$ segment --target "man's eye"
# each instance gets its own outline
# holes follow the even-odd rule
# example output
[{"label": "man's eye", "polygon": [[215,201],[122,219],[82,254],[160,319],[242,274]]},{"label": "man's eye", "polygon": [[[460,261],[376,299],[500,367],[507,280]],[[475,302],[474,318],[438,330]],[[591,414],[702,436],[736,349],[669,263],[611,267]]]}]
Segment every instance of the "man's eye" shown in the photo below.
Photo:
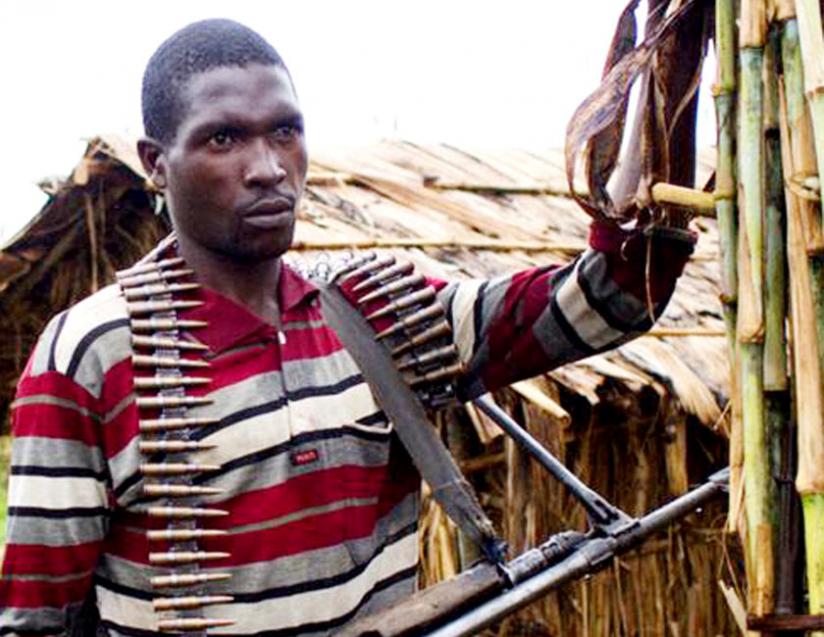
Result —
[{"label": "man's eye", "polygon": [[287,142],[292,140],[299,134],[299,130],[296,126],[291,125],[287,126],[281,126],[273,130],[273,138],[279,142]]},{"label": "man's eye", "polygon": [[236,141],[235,135],[229,131],[218,131],[209,138],[209,144],[214,147],[219,148],[226,148]]}]

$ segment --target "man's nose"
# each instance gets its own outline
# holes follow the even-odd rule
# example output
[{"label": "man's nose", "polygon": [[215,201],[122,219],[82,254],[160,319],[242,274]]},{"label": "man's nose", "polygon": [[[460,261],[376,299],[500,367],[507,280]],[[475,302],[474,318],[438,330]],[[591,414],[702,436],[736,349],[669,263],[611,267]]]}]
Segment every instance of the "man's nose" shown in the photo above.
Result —
[{"label": "man's nose", "polygon": [[249,144],[247,160],[244,171],[244,183],[250,187],[267,187],[278,184],[285,179],[287,172],[277,151],[270,142],[264,139],[257,139]]}]

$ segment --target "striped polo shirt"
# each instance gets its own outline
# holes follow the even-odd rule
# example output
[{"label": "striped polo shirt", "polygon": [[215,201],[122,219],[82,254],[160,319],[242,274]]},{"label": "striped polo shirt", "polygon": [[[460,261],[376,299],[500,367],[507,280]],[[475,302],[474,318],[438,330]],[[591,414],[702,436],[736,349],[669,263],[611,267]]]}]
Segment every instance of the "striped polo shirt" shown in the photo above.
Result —
[{"label": "striped polo shirt", "polygon": [[[231,594],[234,602],[204,607],[202,616],[235,620],[234,625],[208,630],[214,634],[327,635],[355,617],[387,605],[415,591],[420,478],[353,361],[323,318],[316,287],[285,265],[277,289],[282,324],[277,329],[212,289],[196,291],[203,305],[180,313],[180,318],[208,320],[208,327],[183,336],[207,345],[210,369],[197,371],[212,383],[187,395],[207,395],[213,403],[188,409],[190,416],[216,419],[192,437],[215,445],[195,460],[220,468],[197,476],[197,484],[222,488],[221,495],[203,496],[204,503],[229,512],[203,526],[228,531],[222,536],[200,540],[200,549],[231,554],[200,568],[233,574],[230,580],[208,584],[208,594]],[[21,377],[13,413],[13,441],[7,546],[0,583],[0,634],[64,634],[79,604],[94,589],[103,626],[113,635],[144,635],[158,632],[150,578],[169,571],[149,564],[146,531],[166,523],[146,516],[141,473],[130,334],[125,302],[116,286],[109,286],[55,317],[42,334]],[[651,294],[657,313],[661,312],[692,249],[693,240],[659,239],[653,242],[651,270],[643,256],[647,241],[610,226],[594,226],[590,249],[569,265],[534,268],[487,281],[435,282],[467,371],[458,387],[464,400],[624,342],[651,326],[647,298]]]}]

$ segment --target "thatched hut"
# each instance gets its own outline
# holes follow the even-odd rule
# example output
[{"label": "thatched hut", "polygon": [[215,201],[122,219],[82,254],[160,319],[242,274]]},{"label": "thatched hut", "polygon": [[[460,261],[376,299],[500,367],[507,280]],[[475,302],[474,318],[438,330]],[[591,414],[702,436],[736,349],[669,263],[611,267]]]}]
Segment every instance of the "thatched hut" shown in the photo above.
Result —
[{"label": "thatched hut", "polygon": [[[713,221],[699,220],[700,242],[664,318],[651,334],[608,354],[596,356],[501,391],[495,398],[593,487],[630,513],[640,513],[683,491],[726,462],[727,350],[717,292],[716,238]],[[566,261],[584,247],[589,219],[566,194],[561,153],[538,155],[523,151],[474,152],[443,145],[425,147],[405,142],[386,142],[373,147],[312,161],[292,258],[309,259],[318,251],[369,248],[404,252],[427,273],[441,277],[482,277],[535,264]],[[49,316],[102,285],[167,232],[166,220],[154,214],[155,201],[131,147],[116,138],[95,138],[68,180],[46,186],[50,199],[34,220],[0,252],[0,327],[7,336],[0,351],[0,405],[5,413],[32,342]],[[734,569],[725,549],[721,506],[673,527],[667,535],[616,561],[608,572],[554,594],[506,623],[507,634],[560,635],[730,635],[737,629],[716,582]],[[469,408],[446,413],[438,424],[516,552],[563,528],[582,528],[584,513],[483,416]],[[424,584],[450,575],[473,558],[443,514],[427,506],[421,538]]]}]

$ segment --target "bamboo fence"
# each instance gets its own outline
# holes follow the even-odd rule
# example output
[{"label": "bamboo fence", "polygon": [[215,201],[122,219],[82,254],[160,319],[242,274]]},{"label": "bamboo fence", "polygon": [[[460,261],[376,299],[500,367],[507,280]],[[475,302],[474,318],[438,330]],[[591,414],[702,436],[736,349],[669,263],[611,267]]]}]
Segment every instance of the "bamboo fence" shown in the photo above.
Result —
[{"label": "bamboo fence", "polygon": [[[719,73],[716,93],[718,136],[716,211],[721,238],[722,292],[732,363],[732,407],[730,524],[740,533],[745,550],[749,630],[772,634],[793,630],[824,628],[824,357],[824,268],[820,197],[801,184],[820,183],[824,162],[824,49],[819,0],[716,0],[716,40]],[[803,538],[798,506],[799,494],[803,511]],[[804,546],[805,560],[799,559],[800,545]]]}]

